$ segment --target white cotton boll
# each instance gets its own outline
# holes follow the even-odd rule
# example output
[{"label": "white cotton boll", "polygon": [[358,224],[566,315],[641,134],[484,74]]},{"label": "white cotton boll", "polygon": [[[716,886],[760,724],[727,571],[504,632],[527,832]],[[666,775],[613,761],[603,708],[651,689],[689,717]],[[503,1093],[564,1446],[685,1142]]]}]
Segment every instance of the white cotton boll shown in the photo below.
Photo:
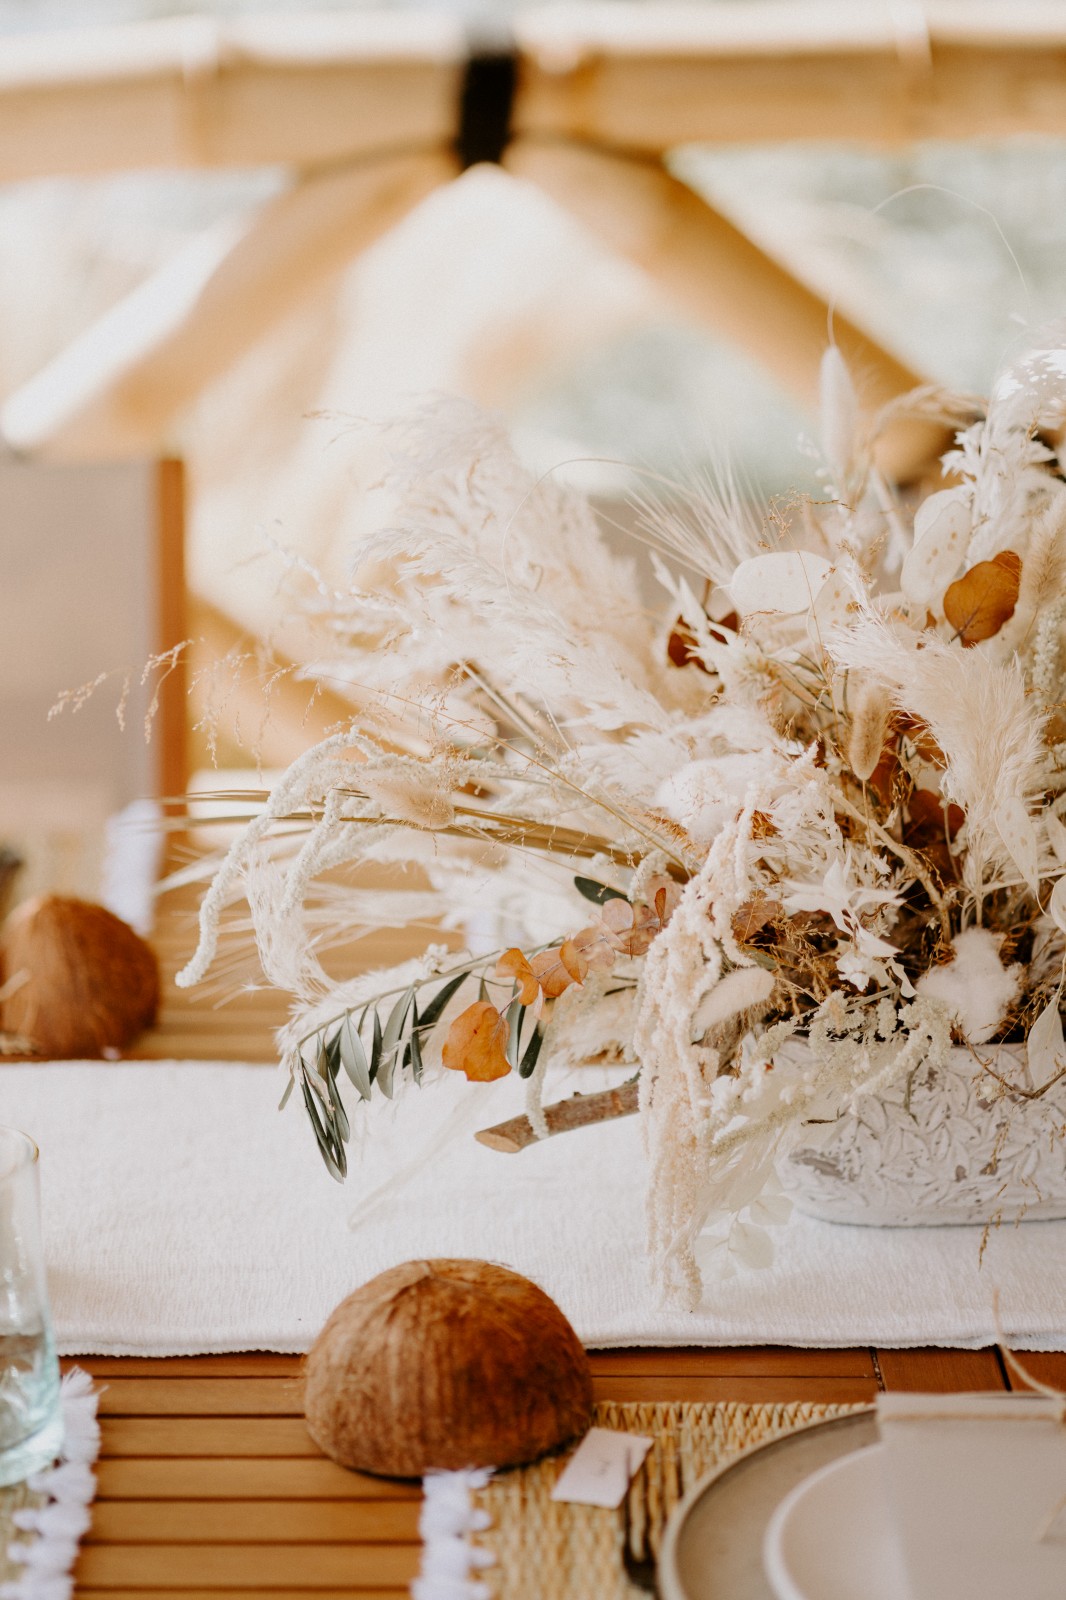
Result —
[{"label": "white cotton boll", "polygon": [[47,1492],[58,1501],[87,1502],[92,1499],[95,1489],[95,1479],[90,1467],[82,1461],[67,1461],[58,1466],[34,1475],[28,1480],[30,1488],[37,1492]]},{"label": "white cotton boll", "polygon": [[952,943],[955,958],[948,964],[935,967],[918,979],[916,990],[921,997],[940,1001],[951,1010],[964,1037],[972,1044],[987,1043],[1001,1025],[1008,1010],[1020,993],[1021,966],[1017,964],[1005,968],[1000,958],[1002,937],[985,928],[973,927],[958,934]]},{"label": "white cotton boll", "polygon": [[765,715],[748,707],[720,704],[713,707],[703,719],[703,731],[709,740],[723,741],[736,752],[760,752],[781,745],[781,740]]}]

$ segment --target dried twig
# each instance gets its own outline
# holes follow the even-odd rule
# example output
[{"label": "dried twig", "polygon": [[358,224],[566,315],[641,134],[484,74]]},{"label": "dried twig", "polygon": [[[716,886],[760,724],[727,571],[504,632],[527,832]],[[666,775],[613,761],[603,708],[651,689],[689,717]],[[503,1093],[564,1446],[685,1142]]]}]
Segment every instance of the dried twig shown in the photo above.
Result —
[{"label": "dried twig", "polygon": [[[638,1084],[633,1080],[617,1088],[586,1095],[576,1094],[568,1099],[545,1107],[544,1114],[549,1136],[634,1114],[638,1111]],[[538,1138],[527,1116],[521,1115],[483,1130],[475,1134],[476,1140],[490,1148],[505,1153],[514,1154],[537,1142]]]}]

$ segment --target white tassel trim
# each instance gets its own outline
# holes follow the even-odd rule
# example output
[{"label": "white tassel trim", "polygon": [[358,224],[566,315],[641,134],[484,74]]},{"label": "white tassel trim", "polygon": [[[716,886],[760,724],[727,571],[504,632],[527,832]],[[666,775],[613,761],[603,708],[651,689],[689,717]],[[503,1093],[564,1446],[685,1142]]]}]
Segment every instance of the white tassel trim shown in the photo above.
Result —
[{"label": "white tassel trim", "polygon": [[100,1429],[96,1414],[98,1398],[90,1376],[76,1367],[62,1379],[60,1398],[65,1432],[57,1464],[29,1477],[29,1487],[48,1496],[47,1504],[39,1508],[25,1508],[14,1513],[13,1521],[19,1529],[38,1536],[31,1541],[12,1544],[8,1551],[9,1558],[24,1566],[21,1578],[0,1585],[0,1600],[70,1600],[73,1590],[72,1570],[80,1541],[90,1524],[89,1506],[95,1494],[95,1477],[91,1469],[100,1450]]},{"label": "white tassel trim", "polygon": [[491,1589],[473,1575],[474,1571],[494,1564],[493,1554],[471,1542],[470,1535],[491,1526],[491,1520],[486,1511],[473,1507],[472,1492],[485,1486],[491,1476],[490,1468],[464,1471],[428,1473],[423,1481],[424,1497],[419,1526],[423,1542],[421,1574],[411,1586],[412,1600],[490,1600]]}]

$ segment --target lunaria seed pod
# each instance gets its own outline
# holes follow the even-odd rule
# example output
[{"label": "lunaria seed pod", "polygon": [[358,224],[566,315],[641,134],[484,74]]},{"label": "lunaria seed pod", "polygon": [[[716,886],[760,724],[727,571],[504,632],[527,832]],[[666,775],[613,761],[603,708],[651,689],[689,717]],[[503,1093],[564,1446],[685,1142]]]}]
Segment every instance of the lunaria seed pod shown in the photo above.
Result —
[{"label": "lunaria seed pod", "polygon": [[0,1013],[3,1030],[24,1040],[28,1049],[38,1056],[64,1058],[98,1055],[107,1048],[123,1049],[156,1018],[159,1000],[159,971],[154,951],[124,922],[100,906],[77,899],[49,896],[24,902],[7,920],[0,934],[5,985],[8,992]]},{"label": "lunaria seed pod", "polygon": [[477,1260],[439,1259],[410,1262],[386,1271],[350,1295],[332,1313],[311,1349],[307,1362],[305,1408],[309,1434],[328,1455],[346,1467],[388,1476],[415,1477],[429,1470],[514,1465],[532,1460],[587,1430],[592,1414],[592,1381],[587,1355],[563,1313],[541,1289],[513,1271]]}]

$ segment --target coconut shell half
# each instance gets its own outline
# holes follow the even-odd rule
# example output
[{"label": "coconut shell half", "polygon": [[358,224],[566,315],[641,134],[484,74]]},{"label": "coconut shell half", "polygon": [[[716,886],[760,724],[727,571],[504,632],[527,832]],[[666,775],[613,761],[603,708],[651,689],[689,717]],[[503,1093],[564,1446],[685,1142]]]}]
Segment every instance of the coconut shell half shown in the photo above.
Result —
[{"label": "coconut shell half", "polygon": [[21,1037],[36,1056],[60,1058],[95,1057],[107,1049],[124,1049],[157,1017],[160,989],[158,962],[152,949],[124,922],[99,905],[72,898],[49,896],[25,902],[7,919],[0,934],[0,954],[8,995],[0,1011],[3,1032]]},{"label": "coconut shell half", "polygon": [[386,1476],[415,1477],[431,1470],[526,1463],[586,1431],[592,1416],[592,1380],[587,1354],[562,1312],[540,1288],[515,1272],[477,1260],[439,1259],[410,1262],[381,1274],[348,1297],[333,1311],[308,1356],[305,1401],[307,1429],[327,1455],[347,1467]]}]

